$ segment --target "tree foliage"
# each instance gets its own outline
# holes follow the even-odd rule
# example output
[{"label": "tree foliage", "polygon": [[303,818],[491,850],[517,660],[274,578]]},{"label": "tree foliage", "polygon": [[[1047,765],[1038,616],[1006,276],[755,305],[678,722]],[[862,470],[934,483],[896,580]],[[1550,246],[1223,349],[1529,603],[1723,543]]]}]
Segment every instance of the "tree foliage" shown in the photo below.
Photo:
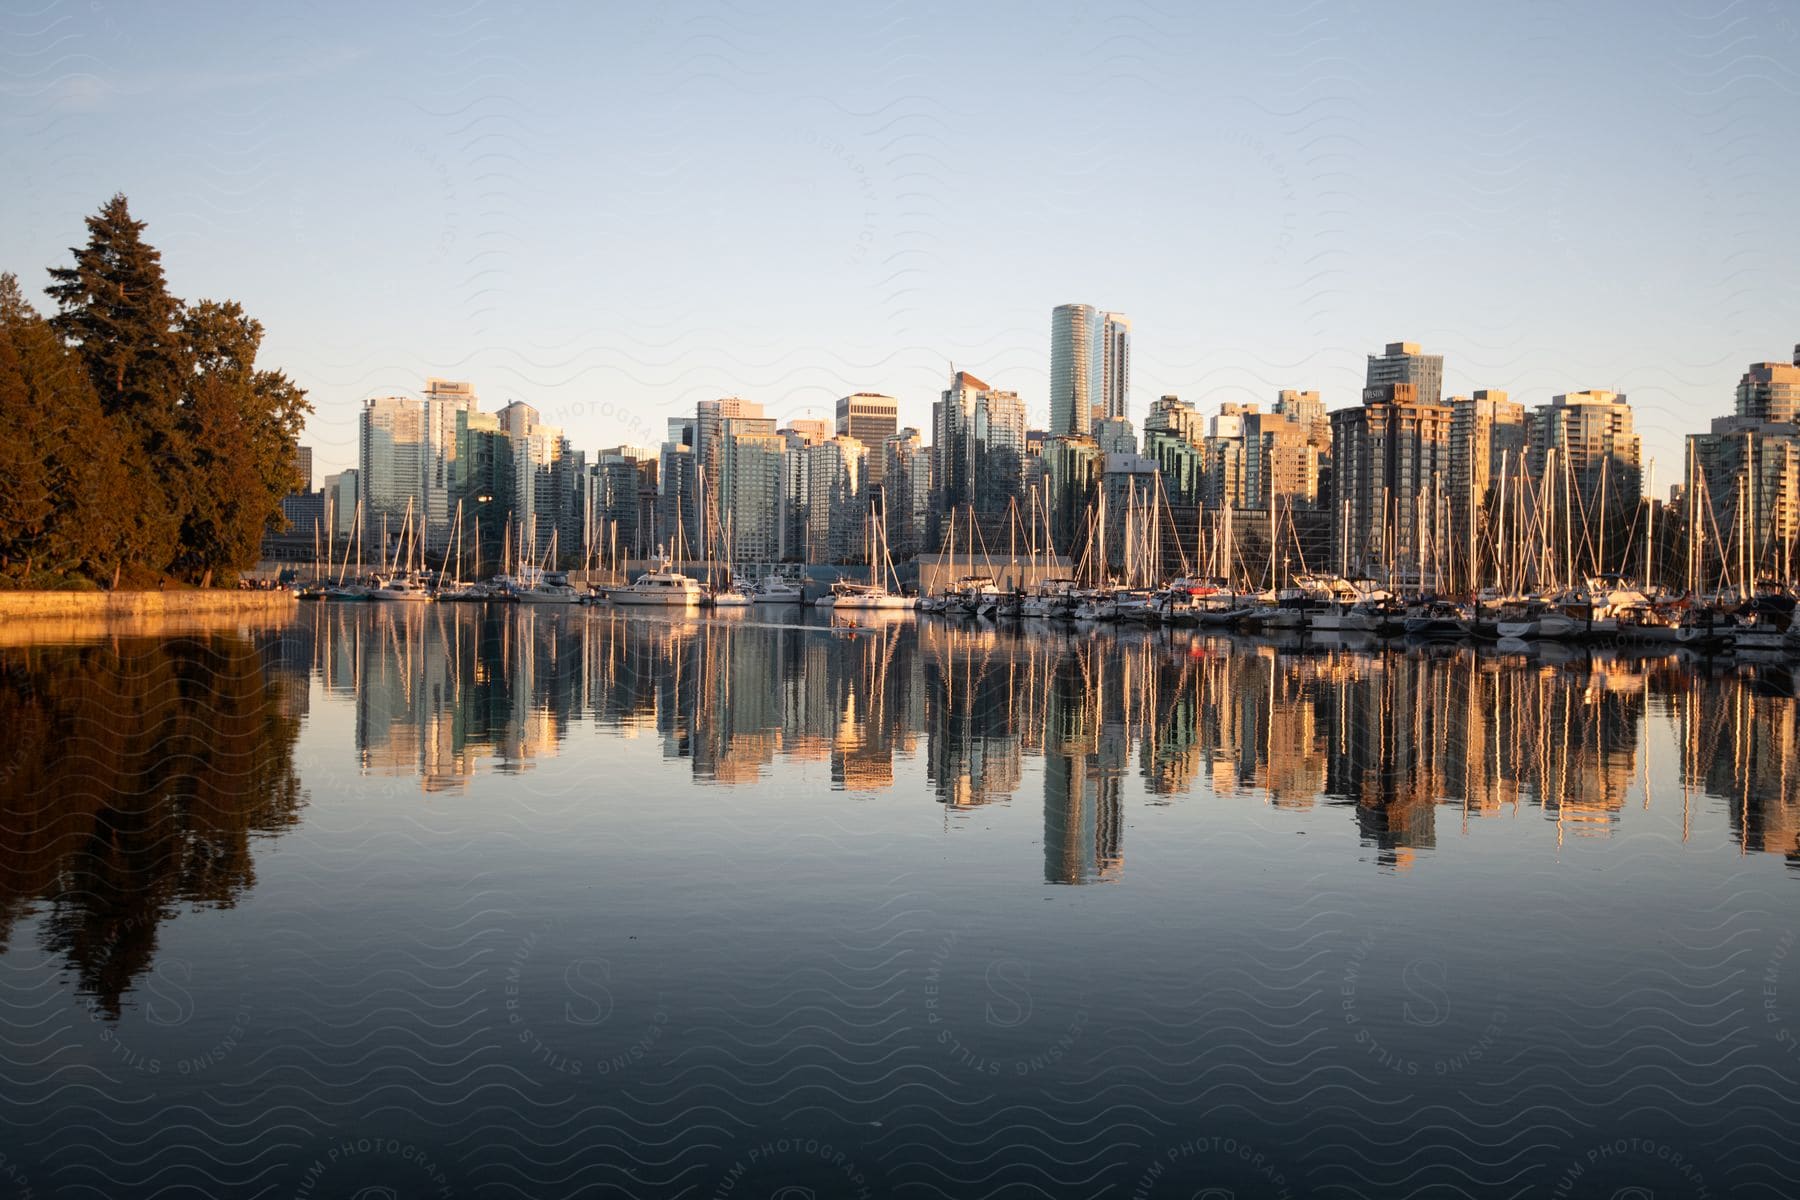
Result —
[{"label": "tree foliage", "polygon": [[280,498],[293,489],[294,448],[309,407],[304,392],[282,373],[256,367],[263,327],[232,300],[185,303],[168,292],[159,254],[120,194],[87,220],[88,243],[71,249],[73,264],[49,270],[56,314],[44,319],[26,301],[12,275],[0,277],[0,427],[9,432],[0,442],[0,586],[27,587],[86,581],[146,584],[167,575],[198,583],[227,580],[254,562],[263,531],[280,517]]}]

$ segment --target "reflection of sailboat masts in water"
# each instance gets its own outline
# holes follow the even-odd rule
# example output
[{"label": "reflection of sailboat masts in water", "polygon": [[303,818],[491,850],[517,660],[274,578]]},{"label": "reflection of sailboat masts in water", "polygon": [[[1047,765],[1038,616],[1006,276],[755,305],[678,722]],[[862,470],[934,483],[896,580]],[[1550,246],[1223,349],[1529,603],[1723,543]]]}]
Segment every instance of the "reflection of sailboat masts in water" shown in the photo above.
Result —
[{"label": "reflection of sailboat masts in water", "polygon": [[1122,862],[1120,793],[1125,741],[1122,731],[1108,723],[1105,707],[1107,658],[1090,641],[1068,656],[1056,669],[1048,696],[1044,745],[1044,868],[1045,882],[1075,884],[1117,877]]},{"label": "reflection of sailboat masts in water", "polygon": [[0,652],[0,727],[8,731],[8,766],[0,775],[0,828],[6,831],[6,853],[0,856],[0,947],[10,939],[12,923],[40,900],[51,905],[42,935],[48,949],[69,959],[82,986],[110,1016],[118,1016],[121,995],[150,967],[160,924],[182,905],[229,905],[254,882],[251,838],[291,827],[303,802],[292,760],[304,695],[281,665],[309,655],[292,633],[253,640],[234,634],[122,639],[99,646],[11,648]]},{"label": "reflection of sailboat masts in water", "polygon": [[357,693],[358,748],[366,770],[416,773],[428,788],[461,784],[480,769],[521,770],[556,749],[573,720],[660,739],[664,758],[687,761],[694,778],[727,785],[765,777],[784,763],[827,763],[833,787],[868,791],[901,785],[901,766],[923,739],[923,780],[949,816],[1018,797],[1030,758],[1044,761],[1045,878],[1068,882],[1113,877],[1121,871],[1120,807],[1134,777],[1151,804],[1241,792],[1288,810],[1343,805],[1381,861],[1396,866],[1488,815],[1538,809],[1559,839],[1609,833],[1645,795],[1645,735],[1677,740],[1683,790],[1723,799],[1740,845],[1796,854],[1796,705],[1787,669],[1703,673],[1664,659],[1636,661],[1583,652],[1560,662],[1469,650],[1279,652],[1270,644],[1165,633],[1106,636],[931,621],[830,628],[785,622],[510,608],[320,606],[314,611],[317,666],[327,694]]}]

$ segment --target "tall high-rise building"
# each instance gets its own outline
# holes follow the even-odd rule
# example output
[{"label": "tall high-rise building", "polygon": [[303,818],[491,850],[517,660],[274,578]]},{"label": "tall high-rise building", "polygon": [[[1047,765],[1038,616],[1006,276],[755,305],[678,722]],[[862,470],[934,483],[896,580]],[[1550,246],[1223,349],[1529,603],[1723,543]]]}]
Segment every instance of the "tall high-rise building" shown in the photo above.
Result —
[{"label": "tall high-rise building", "polygon": [[1101,365],[1102,385],[1099,416],[1115,420],[1129,420],[1129,379],[1131,322],[1124,314],[1104,313],[1101,328]]},{"label": "tall high-rise building", "polygon": [[1096,420],[1103,418],[1129,418],[1130,321],[1127,317],[1083,304],[1064,304],[1053,309],[1051,336],[1050,406],[1052,435],[1089,435]]},{"label": "tall high-rise building", "polygon": [[1516,488],[1525,476],[1528,433],[1524,404],[1510,400],[1505,391],[1481,389],[1468,396],[1454,396],[1448,401],[1452,412],[1449,487],[1451,499],[1453,535],[1464,564],[1480,559],[1484,518],[1496,500],[1495,490],[1504,472]]},{"label": "tall high-rise building", "polygon": [[693,440],[701,501],[707,510],[704,514],[696,513],[696,524],[712,528],[718,523],[723,492],[719,487],[722,471],[721,453],[724,422],[740,418],[763,418],[762,405],[737,397],[727,397],[714,400],[702,400],[697,404]]},{"label": "tall high-rise building", "polygon": [[781,428],[780,432],[794,435],[790,442],[797,439],[800,445],[814,445],[827,440],[834,436],[834,427],[832,422],[823,418],[795,418],[790,421],[788,425]]},{"label": "tall high-rise building", "polygon": [[890,436],[884,445],[884,516],[891,555],[896,562],[906,561],[925,551],[929,527],[932,486],[930,449],[924,445],[917,428],[907,427]]},{"label": "tall high-rise building", "polygon": [[294,472],[296,479],[292,489],[296,493],[308,493],[312,492],[313,466],[313,448],[309,446],[296,446]]},{"label": "tall high-rise building", "polygon": [[709,473],[706,482],[709,499],[701,506],[715,515],[704,524],[707,545],[726,547],[733,562],[752,564],[777,562],[782,554],[782,482],[787,439],[775,430],[776,420],[760,416],[760,407],[755,405],[756,414],[724,418],[719,425],[717,459],[719,466],[716,488]]},{"label": "tall high-rise building", "polygon": [[1079,559],[1082,541],[1087,535],[1086,521],[1100,490],[1106,459],[1092,436],[1062,436],[1050,438],[1043,452],[1048,493],[1047,502],[1052,538],[1058,553]]},{"label": "tall high-rise building", "polygon": [[1205,470],[1203,448],[1206,438],[1206,423],[1200,413],[1174,395],[1164,395],[1154,402],[1145,420],[1143,442],[1145,456],[1156,460],[1163,477],[1163,486],[1171,504],[1189,506],[1201,504]]},{"label": "tall high-rise building", "polygon": [[1135,454],[1138,449],[1137,435],[1129,419],[1102,417],[1094,422],[1093,435],[1105,454]]},{"label": "tall high-rise building", "polygon": [[932,470],[934,494],[933,510],[937,517],[972,505],[979,515],[994,515],[1006,512],[1009,503],[1021,495],[1026,426],[1024,405],[1016,393],[997,390],[968,373],[958,371],[933,408]]},{"label": "tall high-rise building", "polygon": [[575,503],[575,474],[580,466],[560,428],[543,424],[535,407],[515,400],[498,411],[500,431],[506,435],[511,453],[511,511],[515,550],[532,562],[550,561],[553,549],[556,563],[582,557],[582,525]]},{"label": "tall high-rise building", "polygon": [[1768,362],[1750,365],[1742,377],[1736,391],[1735,416],[1767,423],[1800,424],[1800,345],[1796,345],[1793,364]]},{"label": "tall high-rise building", "polygon": [[1334,488],[1333,537],[1338,569],[1344,573],[1373,574],[1389,570],[1398,578],[1414,570],[1424,538],[1441,547],[1448,528],[1438,497],[1447,497],[1452,409],[1420,400],[1412,383],[1394,382],[1365,388],[1361,407],[1332,411]]},{"label": "tall high-rise building", "polygon": [[1437,404],[1441,402],[1443,377],[1443,359],[1441,355],[1422,354],[1419,344],[1407,342],[1387,343],[1382,355],[1368,355],[1366,387],[1378,387],[1394,384],[1407,384],[1413,387],[1418,403]]},{"label": "tall high-rise building", "polygon": [[679,559],[687,559],[693,547],[698,515],[694,506],[697,462],[694,451],[697,432],[697,418],[669,418],[666,437],[660,449],[658,476],[658,511],[653,543],[656,550]]},{"label": "tall high-rise building", "polygon": [[898,404],[896,398],[872,393],[857,393],[837,399],[835,433],[857,439],[869,452],[867,458],[868,484],[877,488],[883,483],[885,467],[884,447],[887,439],[898,430],[897,412]]},{"label": "tall high-rise building", "polygon": [[324,490],[327,495],[333,538],[348,538],[353,531],[359,497],[359,472],[357,468],[349,468],[341,472],[324,477]]},{"label": "tall high-rise building", "polygon": [[414,532],[428,550],[441,553],[447,548],[453,519],[457,417],[475,409],[476,398],[471,384],[431,378],[421,398],[395,396],[367,399],[359,423],[359,475],[364,493],[365,542],[373,558],[380,553],[383,526],[391,542],[397,540],[410,508]]},{"label": "tall high-rise building", "polygon": [[1329,456],[1331,445],[1331,429],[1330,420],[1320,392],[1284,389],[1278,392],[1272,411],[1298,423],[1307,430],[1309,442],[1325,457]]},{"label": "tall high-rise building", "polygon": [[496,414],[470,410],[457,414],[457,455],[453,479],[454,504],[462,513],[463,533],[455,539],[459,570],[466,576],[490,576],[501,571],[510,534],[516,490],[514,479],[514,446]]},{"label": "tall high-rise building", "polygon": [[1572,490],[1554,483],[1544,490],[1552,505],[1547,524],[1563,541],[1561,557],[1575,572],[1615,570],[1622,560],[1641,499],[1641,439],[1634,433],[1632,412],[1625,395],[1600,389],[1556,395],[1550,404],[1537,407],[1528,417],[1528,463],[1532,475],[1540,479],[1548,474],[1572,484]]},{"label": "tall high-rise building", "polygon": [[653,496],[660,453],[651,456],[642,448],[619,446],[596,451],[592,462],[584,464],[577,476],[576,497],[582,533],[584,561],[590,556],[596,562],[609,565],[621,559],[645,557],[655,552],[654,531],[648,518],[657,510],[642,503],[647,483]]},{"label": "tall high-rise building", "polygon": [[363,533],[361,539],[366,558],[373,562],[387,559],[404,525],[420,507],[425,476],[424,403],[408,397],[391,396],[366,399],[359,420],[359,474],[363,495]]},{"label": "tall high-rise building", "polygon": [[1734,415],[1713,420],[1710,432],[1688,437],[1685,481],[1690,502],[1686,516],[1702,534],[1690,542],[1687,576],[1690,583],[1705,584],[1724,576],[1749,592],[1761,578],[1790,578],[1800,538],[1800,346],[1796,347],[1794,364],[1762,363],[1750,365],[1737,386]]},{"label": "tall high-rise building", "polygon": [[803,561],[837,562],[865,561],[864,522],[867,510],[866,446],[859,440],[844,434],[800,448],[796,453],[803,463],[804,543]]},{"label": "tall high-rise building", "polygon": [[1287,510],[1312,507],[1319,498],[1320,454],[1311,429],[1284,413],[1248,413],[1242,418],[1244,467],[1243,472],[1244,503],[1248,508]]},{"label": "tall high-rise building", "polygon": [[1210,508],[1244,508],[1250,503],[1247,489],[1249,469],[1246,436],[1246,420],[1261,415],[1258,403],[1224,402],[1216,415],[1207,421],[1207,432],[1201,443],[1201,472],[1200,491],[1201,503]]}]

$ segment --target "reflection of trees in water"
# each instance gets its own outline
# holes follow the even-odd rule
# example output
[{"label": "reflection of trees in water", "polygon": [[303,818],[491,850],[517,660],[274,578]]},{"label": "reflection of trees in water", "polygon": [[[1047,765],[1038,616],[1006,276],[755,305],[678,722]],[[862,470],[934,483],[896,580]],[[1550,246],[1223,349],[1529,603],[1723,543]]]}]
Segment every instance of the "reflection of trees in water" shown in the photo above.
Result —
[{"label": "reflection of trees in water", "polygon": [[263,649],[242,637],[206,635],[165,640],[133,639],[102,645],[0,651],[0,725],[9,735],[0,776],[0,824],[6,852],[0,855],[0,943],[38,900],[52,905],[43,933],[47,950],[65,957],[107,1014],[117,1016],[121,997],[152,964],[159,924],[183,904],[226,907],[255,882],[250,837],[293,826],[303,799],[292,759],[300,721],[265,665]]}]

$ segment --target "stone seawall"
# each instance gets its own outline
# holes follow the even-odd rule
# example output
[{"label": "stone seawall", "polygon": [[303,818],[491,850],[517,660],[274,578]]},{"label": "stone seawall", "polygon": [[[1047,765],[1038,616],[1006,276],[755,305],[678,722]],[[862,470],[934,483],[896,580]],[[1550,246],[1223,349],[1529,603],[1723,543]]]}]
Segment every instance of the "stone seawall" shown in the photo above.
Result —
[{"label": "stone seawall", "polygon": [[139,634],[244,626],[266,627],[290,621],[298,610],[298,599],[289,591],[198,590],[161,592],[106,592],[0,591],[0,644],[62,639],[85,640],[97,636]]}]

